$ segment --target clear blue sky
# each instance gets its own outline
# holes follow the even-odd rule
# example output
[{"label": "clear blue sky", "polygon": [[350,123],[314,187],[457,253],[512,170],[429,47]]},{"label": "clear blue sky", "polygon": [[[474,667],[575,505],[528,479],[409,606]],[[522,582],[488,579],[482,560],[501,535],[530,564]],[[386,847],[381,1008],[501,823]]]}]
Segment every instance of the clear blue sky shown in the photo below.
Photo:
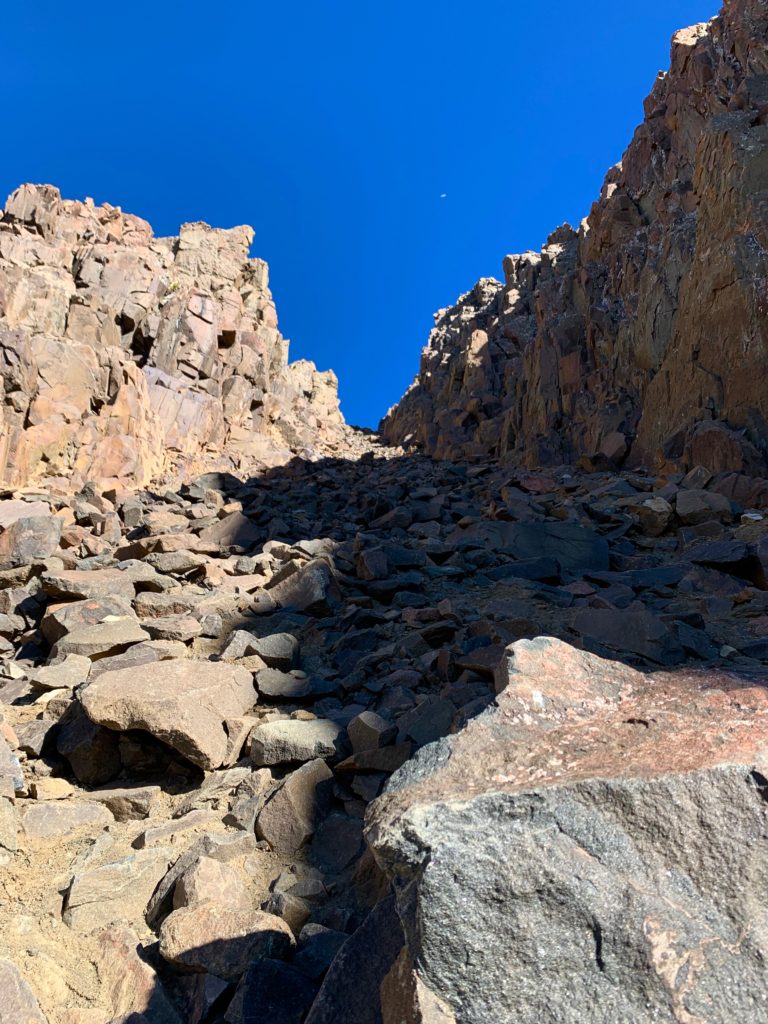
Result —
[{"label": "clear blue sky", "polygon": [[135,0],[125,2],[37,0],[3,5],[0,53],[3,120],[0,129],[0,190],[4,196],[23,181],[54,183],[71,199],[91,195],[149,219],[157,234],[175,234],[180,223],[201,218],[219,227],[250,222],[257,231],[252,254],[268,259],[281,328],[292,341],[291,358],[306,357],[339,373],[343,412],[352,423],[373,425],[413,378],[436,309],[451,303],[482,275],[498,276],[504,253],[539,247],[550,230],[566,219],[577,224],[596,196],[607,167],[619,159],[643,110],[641,104],[659,69],[667,67],[671,32],[716,14],[717,0],[552,0],[541,2],[430,0],[367,1]]}]

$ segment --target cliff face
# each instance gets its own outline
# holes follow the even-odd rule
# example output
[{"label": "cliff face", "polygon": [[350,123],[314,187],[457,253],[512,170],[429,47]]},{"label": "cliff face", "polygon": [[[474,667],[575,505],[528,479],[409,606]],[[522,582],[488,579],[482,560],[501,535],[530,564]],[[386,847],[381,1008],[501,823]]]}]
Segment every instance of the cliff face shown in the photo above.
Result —
[{"label": "cliff face", "polygon": [[288,345],[279,332],[264,261],[247,257],[254,231],[246,226],[220,231],[202,223],[184,224],[178,238],[155,238],[148,223],[108,205],[64,201],[55,187],[24,185],[11,196],[0,219],[0,481],[15,486],[40,477],[66,476],[70,491],[80,481],[117,479],[142,485],[172,467],[182,468],[200,456],[221,457],[234,467],[337,441],[343,428],[333,373],[320,374],[309,362],[288,363]]},{"label": "cliff face", "polygon": [[702,463],[713,469],[764,471],[759,453],[768,450],[768,319],[768,4],[763,0],[727,0],[721,14],[709,23],[678,32],[673,39],[670,71],[659,76],[645,104],[645,116],[620,164],[608,172],[600,197],[578,231],[564,225],[551,235],[541,252],[509,256],[504,261],[504,284],[484,278],[453,307],[439,312],[414,384],[380,425],[387,441],[416,443],[439,457],[506,456],[527,465],[556,464],[602,451],[612,459],[656,465]]}]

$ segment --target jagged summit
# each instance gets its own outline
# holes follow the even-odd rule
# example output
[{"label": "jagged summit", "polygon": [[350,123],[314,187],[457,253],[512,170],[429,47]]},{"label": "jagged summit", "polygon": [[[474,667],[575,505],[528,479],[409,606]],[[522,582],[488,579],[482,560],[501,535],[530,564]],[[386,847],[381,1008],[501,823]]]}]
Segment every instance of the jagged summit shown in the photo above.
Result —
[{"label": "jagged summit", "polygon": [[380,425],[383,436],[392,443],[414,442],[437,457],[503,456],[528,466],[566,462],[601,452],[615,461],[684,469],[702,463],[714,471],[762,468],[768,445],[768,396],[764,384],[768,367],[768,84],[768,7],[763,0],[728,0],[719,16],[673,36],[670,72],[660,74],[644,105],[645,117],[620,163],[609,170],[599,198],[577,232],[566,225],[551,234],[541,252],[506,256],[503,284],[485,279],[438,316],[413,385]]},{"label": "jagged summit", "polygon": [[142,485],[174,468],[190,472],[201,459],[235,467],[271,463],[303,449],[321,450],[339,440],[344,430],[333,372],[319,373],[310,361],[288,362],[288,342],[280,335],[265,261],[247,257],[254,233],[248,225],[219,230],[200,222],[182,225],[177,238],[155,238],[149,223],[108,204],[63,200],[54,186],[23,185],[9,199],[0,220],[0,374],[3,386],[0,426],[0,481],[16,486],[44,476],[65,478],[69,490],[85,480],[116,480]]}]

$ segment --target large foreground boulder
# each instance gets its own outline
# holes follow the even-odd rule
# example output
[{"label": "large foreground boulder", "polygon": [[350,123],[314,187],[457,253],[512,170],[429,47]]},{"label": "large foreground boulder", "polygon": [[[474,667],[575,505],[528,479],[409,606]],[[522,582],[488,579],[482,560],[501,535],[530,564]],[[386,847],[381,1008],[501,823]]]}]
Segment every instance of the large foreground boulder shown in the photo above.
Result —
[{"label": "large foreground boulder", "polygon": [[764,896],[768,879],[765,839],[768,822],[768,692],[731,674],[684,671],[648,675],[574,649],[559,640],[540,638],[511,645],[498,679],[498,706],[471,722],[461,734],[425,748],[397,773],[370,813],[368,837],[379,863],[394,880],[410,960],[418,973],[410,984],[430,991],[461,1024],[496,1021],[613,1024],[617,1021],[702,1022],[709,1024],[768,1019],[768,991],[764,968],[768,947]]},{"label": "large foreground boulder", "polygon": [[194,764],[206,770],[215,769],[223,764],[228,752],[228,736],[224,721],[244,714],[257,702],[252,674],[244,668],[228,664],[179,659],[159,662],[145,666],[141,671],[129,668],[107,671],[83,688],[80,695],[83,707],[92,721],[113,730],[142,729],[172,747]]}]

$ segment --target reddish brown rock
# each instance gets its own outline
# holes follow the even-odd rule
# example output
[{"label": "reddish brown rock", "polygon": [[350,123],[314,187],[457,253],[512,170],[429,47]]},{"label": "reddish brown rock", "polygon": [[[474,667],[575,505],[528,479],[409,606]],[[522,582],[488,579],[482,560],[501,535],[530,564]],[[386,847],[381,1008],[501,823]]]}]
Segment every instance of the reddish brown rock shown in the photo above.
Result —
[{"label": "reddish brown rock", "polygon": [[245,225],[222,231],[201,223],[183,225],[177,239],[155,238],[148,223],[113,206],[64,200],[53,186],[24,185],[11,195],[0,218],[0,371],[5,399],[0,424],[0,479],[15,485],[43,476],[66,476],[73,481],[115,481],[144,484],[175,464],[185,464],[209,451],[226,453],[231,462],[285,459],[294,451],[337,443],[343,434],[334,374],[318,372],[310,362],[288,363],[288,344],[279,333],[265,262],[247,256],[254,232]]},{"label": "reddish brown rock", "polygon": [[294,943],[290,928],[280,917],[257,910],[234,908],[208,900],[174,910],[165,920],[160,930],[160,952],[165,960],[181,967],[198,971],[207,971],[219,977],[238,978],[253,960],[264,958],[281,959],[286,957]]},{"label": "reddish brown rock", "polygon": [[139,1014],[158,1024],[179,1024],[180,1019],[164,990],[162,983],[154,970],[142,955],[143,951],[137,936],[130,928],[122,924],[113,924],[95,936],[100,949],[100,978],[102,985],[102,995],[108,999],[115,1017],[125,1017],[131,1021]]},{"label": "reddish brown rock", "polygon": [[439,311],[414,384],[380,424],[383,435],[392,443],[416,443],[440,458],[506,454],[529,466],[555,465],[597,452],[620,461],[631,443],[628,461],[746,472],[763,477],[768,440],[768,338],[765,314],[768,236],[764,75],[768,72],[768,10],[762,0],[727,0],[719,17],[673,36],[670,72],[660,75],[645,103],[645,118],[620,162],[608,172],[599,198],[577,231],[565,224],[551,234],[540,253],[528,252],[504,259],[504,283],[485,278],[450,308]]},{"label": "reddish brown rock", "polygon": [[81,692],[82,705],[91,720],[112,730],[143,729],[175,749],[195,764],[206,769],[218,768],[225,761],[228,750],[228,738],[224,723],[227,718],[239,716],[249,710],[257,700],[251,673],[242,668],[224,664],[183,659],[156,662],[142,673],[130,668],[108,671],[89,683]]},{"label": "reddish brown rock", "polygon": [[2,1006],[0,1010],[0,1020],[5,1024],[48,1024],[34,994],[19,970],[14,963],[3,958],[0,962],[0,992],[2,992]]}]

